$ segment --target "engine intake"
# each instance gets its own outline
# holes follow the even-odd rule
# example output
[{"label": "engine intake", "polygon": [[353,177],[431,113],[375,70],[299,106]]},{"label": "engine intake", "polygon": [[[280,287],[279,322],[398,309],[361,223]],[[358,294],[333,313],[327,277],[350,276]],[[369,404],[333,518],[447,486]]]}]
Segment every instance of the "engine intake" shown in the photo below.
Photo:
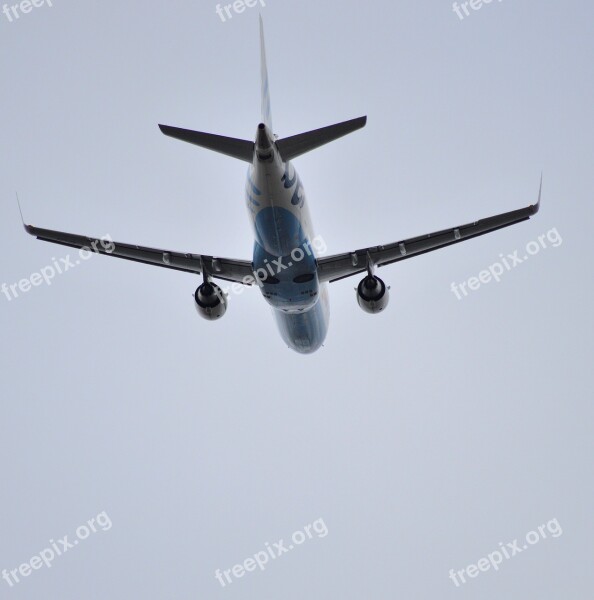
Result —
[{"label": "engine intake", "polygon": [[227,299],[221,288],[212,282],[207,282],[200,285],[196,290],[194,295],[196,308],[199,315],[208,320],[215,320],[221,317],[225,314],[227,307]]},{"label": "engine intake", "polygon": [[357,288],[357,300],[360,307],[366,312],[373,314],[379,313],[387,306],[389,299],[389,292],[384,282],[380,278],[373,275],[369,275],[362,279]]}]

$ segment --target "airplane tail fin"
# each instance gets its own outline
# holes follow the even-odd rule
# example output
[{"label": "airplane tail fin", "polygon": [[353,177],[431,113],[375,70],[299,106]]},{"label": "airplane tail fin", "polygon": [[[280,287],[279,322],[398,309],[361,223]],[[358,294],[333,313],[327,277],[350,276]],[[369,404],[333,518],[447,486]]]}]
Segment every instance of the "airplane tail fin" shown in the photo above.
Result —
[{"label": "airplane tail fin", "polygon": [[[365,126],[366,122],[366,117],[355,119],[275,141],[282,157],[285,162],[321,146]],[[260,14],[261,83],[261,119],[271,134],[274,133],[272,122],[270,92],[266,55],[263,20]]]},{"label": "airplane tail fin", "polygon": [[[168,126],[159,124],[159,129],[167,136],[199,146],[251,163],[254,158],[255,143],[251,141],[233,138],[202,132]],[[272,135],[272,122],[270,106],[270,98],[264,36],[263,21],[260,15],[260,39],[261,61],[261,103],[262,119]]]},{"label": "airplane tail fin", "polygon": [[[365,126],[367,119],[365,116],[285,138],[270,141],[275,142],[281,157],[285,162],[337,139]],[[163,125],[158,125],[163,134],[190,143],[251,163],[254,159],[255,143],[251,141]],[[266,57],[263,22],[260,14],[261,87],[261,118],[268,131],[267,137],[273,134],[269,82]]]},{"label": "airplane tail fin", "polygon": [[260,44],[261,66],[261,117],[262,121],[268,128],[271,134],[273,133],[270,93],[266,55],[263,22],[260,14]]}]

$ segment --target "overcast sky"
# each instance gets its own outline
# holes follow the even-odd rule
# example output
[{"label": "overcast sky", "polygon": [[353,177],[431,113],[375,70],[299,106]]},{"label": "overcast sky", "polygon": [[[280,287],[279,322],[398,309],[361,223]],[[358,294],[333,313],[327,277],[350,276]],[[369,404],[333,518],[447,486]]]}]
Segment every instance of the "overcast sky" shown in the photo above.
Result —
[{"label": "overcast sky", "polygon": [[[390,307],[374,317],[357,308],[353,278],[330,285],[331,324],[325,347],[306,357],[285,348],[266,303],[256,289],[232,298],[225,318],[213,324],[199,318],[192,304],[197,276],[96,256],[10,300],[0,292],[1,360],[0,452],[4,458],[0,491],[0,570],[34,565],[16,584],[0,578],[2,599],[326,599],[587,598],[594,585],[592,565],[593,447],[592,370],[593,8],[592,1],[503,0],[457,16],[450,2],[271,0],[221,21],[212,1],[122,2],[48,1],[0,14],[0,68],[3,84],[0,148],[0,229],[2,248],[0,283],[13,284],[77,253],[25,235],[14,197],[18,189],[26,220],[38,226],[174,250],[250,259],[253,241],[243,197],[245,164],[162,136],[158,122],[252,140],[260,118],[258,13],[264,17],[275,130],[282,137],[368,114],[368,127],[296,160],[316,229],[332,254],[418,235],[533,204],[544,171],[542,210],[530,221],[380,270],[391,291]],[[316,521],[328,530],[222,587],[214,572],[228,570]],[[555,519],[562,529],[542,528],[547,537],[457,585],[449,576],[509,544]],[[522,261],[487,283],[468,281],[515,252]],[[41,567],[33,558],[65,536],[80,543]],[[106,525],[84,539],[84,525],[93,517]],[[466,284],[467,295],[457,299],[451,283]]]}]

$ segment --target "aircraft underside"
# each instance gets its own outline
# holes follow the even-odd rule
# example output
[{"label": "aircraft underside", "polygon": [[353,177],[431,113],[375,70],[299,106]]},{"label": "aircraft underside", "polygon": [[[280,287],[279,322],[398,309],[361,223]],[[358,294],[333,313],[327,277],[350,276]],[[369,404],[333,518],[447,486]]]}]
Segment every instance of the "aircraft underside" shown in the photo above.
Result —
[{"label": "aircraft underside", "polygon": [[366,123],[366,116],[280,139],[274,133],[271,115],[269,86],[262,23],[260,19],[261,89],[261,119],[254,141],[234,138],[177,127],[159,125],[162,132],[170,137],[221,153],[248,163],[245,197],[255,239],[252,261],[166,250],[116,242],[25,225],[26,231],[39,239],[142,263],[199,275],[203,278],[193,296],[199,316],[216,321],[227,312],[227,297],[213,280],[218,279],[240,285],[258,285],[265,300],[272,308],[281,337],[289,347],[299,353],[311,353],[320,348],[326,337],[329,321],[328,283],[358,275],[362,277],[356,289],[357,304],[367,313],[378,314],[388,306],[389,288],[376,274],[377,268],[468,240],[529,219],[539,211],[542,183],[536,204],[465,224],[398,241],[322,257],[325,249],[314,233],[303,185],[292,163],[295,158],[362,128]]}]

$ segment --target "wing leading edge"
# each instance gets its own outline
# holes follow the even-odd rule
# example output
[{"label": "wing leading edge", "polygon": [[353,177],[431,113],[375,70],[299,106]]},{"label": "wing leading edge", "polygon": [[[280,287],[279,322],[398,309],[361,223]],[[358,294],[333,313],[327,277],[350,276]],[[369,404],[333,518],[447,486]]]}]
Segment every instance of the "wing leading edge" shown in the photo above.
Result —
[{"label": "wing leading edge", "polygon": [[537,204],[486,218],[475,222],[384,245],[371,247],[318,259],[318,275],[321,282],[332,282],[361,273],[367,270],[367,263],[370,257],[376,266],[383,266],[477,237],[526,220],[538,212],[540,205],[542,186],[542,176]]},{"label": "wing leading edge", "polygon": [[80,249],[85,249],[89,251],[146,264],[197,274],[201,274],[204,269],[214,278],[250,285],[253,281],[252,265],[250,261],[222,258],[196,254],[178,252],[115,242],[105,238],[101,239],[40,228],[29,225],[24,225],[26,232],[40,240]]}]

